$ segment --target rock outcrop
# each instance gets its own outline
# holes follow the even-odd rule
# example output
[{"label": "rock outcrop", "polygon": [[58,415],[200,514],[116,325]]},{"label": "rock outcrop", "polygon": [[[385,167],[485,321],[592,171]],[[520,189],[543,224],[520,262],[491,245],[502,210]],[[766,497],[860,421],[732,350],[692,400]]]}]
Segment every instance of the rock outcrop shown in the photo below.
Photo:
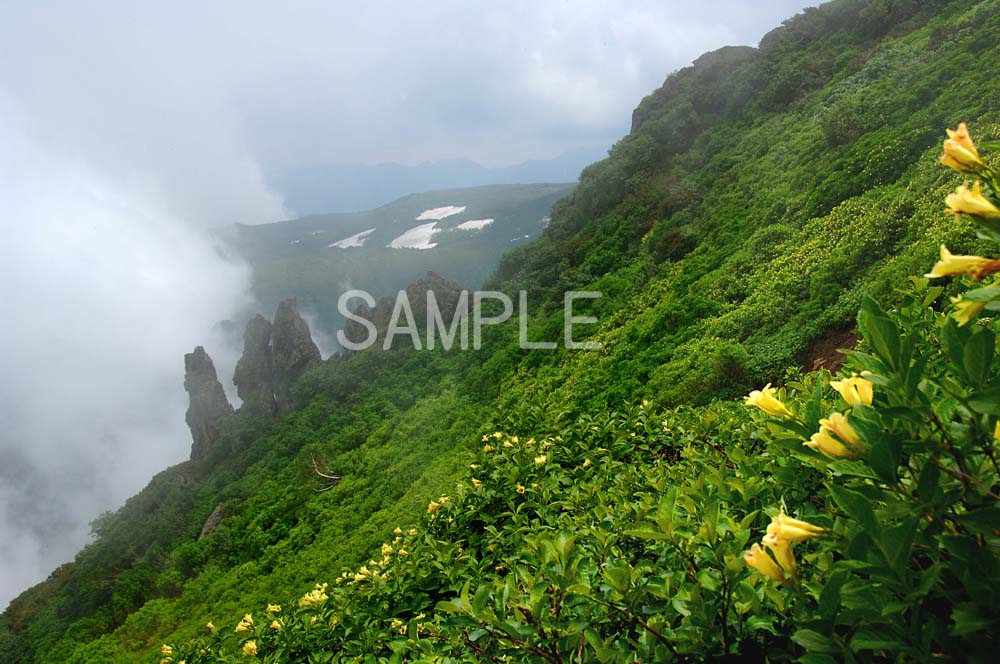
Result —
[{"label": "rock outcrop", "polygon": [[291,402],[291,389],[296,380],[310,367],[321,361],[321,355],[311,336],[309,326],[300,315],[296,299],[292,298],[280,302],[276,312],[272,328],[273,373],[274,393],[279,409],[285,409]]},{"label": "rock outcrop", "polygon": [[234,411],[227,399],[222,385],[218,380],[214,364],[202,346],[197,346],[193,352],[185,355],[185,378],[184,385],[189,397],[189,406],[186,416],[186,421],[191,430],[193,441],[191,455],[192,461],[201,461],[208,458],[219,433],[219,426],[222,420],[234,416]]},{"label": "rock outcrop", "polygon": [[225,502],[220,502],[213,510],[207,518],[197,540],[200,541],[215,530],[223,519],[224,513]]},{"label": "rock outcrop", "polygon": [[243,354],[236,366],[233,379],[238,395],[243,403],[239,412],[255,416],[272,416],[278,411],[275,399],[274,364],[271,342],[272,334],[272,324],[262,316],[258,314],[248,321],[244,334],[244,347]]}]

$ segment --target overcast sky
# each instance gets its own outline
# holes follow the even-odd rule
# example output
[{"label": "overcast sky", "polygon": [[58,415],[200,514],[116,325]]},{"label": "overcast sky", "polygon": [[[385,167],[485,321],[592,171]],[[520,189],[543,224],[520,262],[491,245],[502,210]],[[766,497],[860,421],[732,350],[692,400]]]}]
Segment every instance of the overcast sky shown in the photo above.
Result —
[{"label": "overcast sky", "polygon": [[493,166],[556,155],[577,147],[608,146],[628,130],[631,110],[670,73],[708,50],[731,44],[756,44],[764,33],[809,3],[796,0],[701,2],[680,1],[351,3],[339,2],[24,2],[0,3],[0,303],[4,310],[0,347],[0,606],[72,556],[87,538],[87,522],[139,490],[157,470],[187,458],[191,440],[184,424],[183,354],[204,343],[230,381],[233,353],[212,336],[212,327],[248,303],[246,267],[228,259],[207,237],[204,229],[235,221],[255,223],[280,219],[286,214],[280,195],[264,186],[265,175],[296,166],[352,162],[416,162],[463,156]]}]

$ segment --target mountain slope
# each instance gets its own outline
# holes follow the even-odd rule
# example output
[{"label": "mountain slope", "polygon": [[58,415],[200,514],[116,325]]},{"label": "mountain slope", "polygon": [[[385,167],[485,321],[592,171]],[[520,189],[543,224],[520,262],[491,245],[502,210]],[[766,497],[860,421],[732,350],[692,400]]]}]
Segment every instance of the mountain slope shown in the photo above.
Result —
[{"label": "mountain slope", "polygon": [[548,222],[551,205],[572,190],[572,184],[539,184],[531,185],[496,185],[435,191],[409,195],[374,210],[345,214],[315,215],[284,222],[252,226],[237,226],[232,243],[253,267],[253,289],[257,300],[268,310],[290,294],[297,297],[304,309],[315,315],[322,328],[329,333],[340,328],[344,318],[335,310],[339,293],[351,289],[367,290],[377,298],[397,291],[431,270],[441,271],[468,288],[477,288],[493,272],[503,252],[537,237]]},{"label": "mountain slope", "polygon": [[[561,339],[563,290],[598,289],[605,297],[589,304],[599,323],[576,333],[604,344],[599,352],[518,349],[516,324],[489,329],[481,352],[363,352],[316,367],[295,386],[296,408],[282,419],[264,422],[237,417],[230,432],[238,453],[195,476],[172,468],[100,528],[102,535],[72,564],[16,600],[0,619],[0,662],[158,661],[162,642],[206,661],[238,661],[248,633],[264,656],[284,661],[405,661],[441,657],[527,661],[737,660],[875,661],[987,655],[996,626],[997,564],[990,551],[996,506],[950,463],[917,476],[888,466],[901,455],[887,443],[871,465],[852,460],[832,472],[821,458],[801,458],[802,444],[830,408],[843,408],[824,373],[801,375],[827,334],[850,327],[865,294],[905,307],[890,317],[866,305],[866,344],[878,351],[884,331],[910,325],[928,366],[927,384],[962,384],[935,346],[948,334],[956,347],[996,348],[989,323],[965,337],[924,305],[945,306],[941,290],[904,290],[907,276],[928,271],[943,240],[955,253],[987,252],[968,222],[942,214],[942,202],[957,180],[937,163],[944,127],[967,121],[975,137],[999,137],[1000,7],[997,2],[868,2],[838,0],[786,22],[752,51],[727,49],[675,74],[637,109],[632,131],[557,204],[541,239],[505,255],[489,287],[531,292],[530,339]],[[783,505],[802,520],[836,530],[823,544],[800,543],[801,592],[756,577],[739,555]],[[922,428],[897,433],[912,413],[887,398],[906,398],[889,376],[875,388],[881,413],[851,412],[860,434],[876,437],[883,427],[917,461],[926,440],[946,445]],[[756,421],[742,405],[717,401],[784,378],[802,430],[783,434],[778,420]],[[885,477],[927,504],[880,534],[857,534]],[[995,416],[937,394],[946,432],[985,446]],[[311,467],[313,456],[344,479],[323,492]],[[201,525],[220,502],[227,504],[218,529],[199,541]],[[996,385],[996,368],[971,356],[966,375],[979,366],[981,385]],[[974,496],[981,511],[944,507],[947,496]],[[140,550],[131,544],[152,524],[159,540]],[[233,631],[248,611],[257,623],[246,633]],[[885,370],[859,355],[857,369]],[[315,582],[331,586],[303,601]],[[929,538],[915,547],[906,532]],[[268,617],[269,602],[284,608]]]}]

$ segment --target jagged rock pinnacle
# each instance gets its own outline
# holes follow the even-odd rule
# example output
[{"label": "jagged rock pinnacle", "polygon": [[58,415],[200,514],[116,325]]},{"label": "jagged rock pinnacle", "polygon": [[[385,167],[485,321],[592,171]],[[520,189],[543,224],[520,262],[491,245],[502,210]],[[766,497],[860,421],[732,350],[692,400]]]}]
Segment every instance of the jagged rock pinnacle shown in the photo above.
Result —
[{"label": "jagged rock pinnacle", "polygon": [[274,375],[274,392],[279,408],[285,408],[291,403],[291,387],[305,370],[321,361],[321,355],[311,336],[309,326],[299,313],[297,299],[291,298],[280,303],[275,314],[272,330],[272,340]]},{"label": "jagged rock pinnacle", "polygon": [[273,416],[277,409],[275,398],[274,371],[274,364],[271,344],[272,326],[268,320],[258,314],[248,321],[244,334],[244,349],[243,354],[236,366],[233,381],[237,388],[237,392],[243,403],[239,412],[262,416]]},{"label": "jagged rock pinnacle", "polygon": [[193,352],[185,355],[185,378],[184,385],[189,397],[189,406],[186,416],[186,421],[191,430],[193,441],[191,455],[193,461],[205,460],[209,456],[214,443],[218,436],[220,420],[233,416],[234,412],[217,377],[213,362],[202,346],[197,346]]}]

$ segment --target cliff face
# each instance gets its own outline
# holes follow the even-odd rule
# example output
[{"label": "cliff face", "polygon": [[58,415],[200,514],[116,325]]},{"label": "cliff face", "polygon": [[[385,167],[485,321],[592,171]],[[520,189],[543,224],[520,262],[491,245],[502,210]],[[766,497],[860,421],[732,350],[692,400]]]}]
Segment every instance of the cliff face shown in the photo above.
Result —
[{"label": "cliff face", "polygon": [[274,393],[279,409],[287,408],[291,402],[291,387],[304,371],[321,361],[321,355],[311,336],[309,326],[300,315],[296,298],[291,298],[281,302],[277,308],[272,329],[273,371]]},{"label": "cliff face", "polygon": [[186,421],[191,430],[193,440],[191,454],[192,461],[200,461],[207,458],[219,433],[219,425],[224,419],[234,416],[234,411],[226,396],[221,384],[218,380],[214,364],[202,346],[197,346],[193,352],[185,355],[185,389],[189,396],[189,407],[186,414]]},{"label": "cliff face", "polygon": [[274,364],[271,344],[272,325],[266,318],[258,314],[247,323],[244,335],[244,352],[236,366],[233,381],[237,388],[238,395],[243,403],[239,412],[257,416],[273,416],[277,410],[274,391]]}]

